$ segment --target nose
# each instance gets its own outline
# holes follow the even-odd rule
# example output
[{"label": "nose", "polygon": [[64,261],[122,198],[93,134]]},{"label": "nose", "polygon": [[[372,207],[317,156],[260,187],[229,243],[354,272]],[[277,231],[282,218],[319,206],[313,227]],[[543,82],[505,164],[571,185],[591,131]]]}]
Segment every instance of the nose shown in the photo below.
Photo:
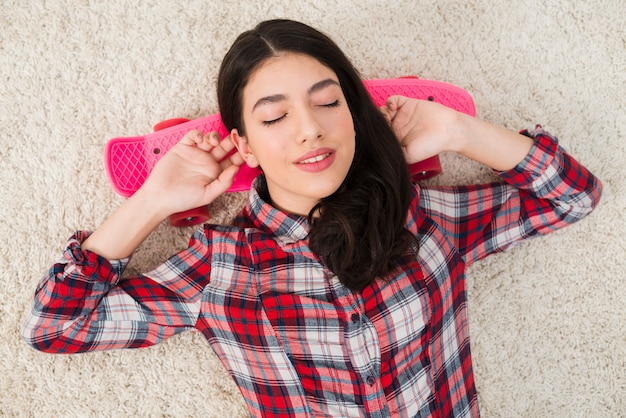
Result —
[{"label": "nose", "polygon": [[299,131],[298,136],[299,142],[304,143],[304,142],[322,138],[324,134],[324,130],[322,125],[315,114],[314,109],[309,108],[305,108],[300,112],[299,123]]}]

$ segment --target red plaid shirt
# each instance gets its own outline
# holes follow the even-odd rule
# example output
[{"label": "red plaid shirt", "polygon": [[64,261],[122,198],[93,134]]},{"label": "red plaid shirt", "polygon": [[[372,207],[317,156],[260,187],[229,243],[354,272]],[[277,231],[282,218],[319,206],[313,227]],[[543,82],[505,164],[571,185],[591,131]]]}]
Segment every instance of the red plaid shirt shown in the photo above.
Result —
[{"label": "red plaid shirt", "polygon": [[151,346],[179,332],[192,329],[202,332],[240,388],[253,416],[411,416],[430,417],[475,416],[479,414],[471,361],[464,271],[471,263],[527,237],[544,234],[581,219],[593,209],[600,197],[601,182],[558,146],[554,138],[537,129],[534,149],[516,169],[500,174],[505,182],[477,186],[428,188],[417,186],[406,227],[418,236],[421,245],[417,259],[408,260],[385,280],[377,280],[359,294],[346,289],[320,262],[307,246],[309,227],[304,217],[287,215],[266,203],[254,189],[240,216],[229,226],[206,225],[192,236],[189,247],[147,274],[121,279],[128,260],[107,260],[80,247],[87,233],[78,231],[69,241],[62,260],[53,266],[37,287],[33,311],[22,328],[24,338],[38,350],[59,353]]}]

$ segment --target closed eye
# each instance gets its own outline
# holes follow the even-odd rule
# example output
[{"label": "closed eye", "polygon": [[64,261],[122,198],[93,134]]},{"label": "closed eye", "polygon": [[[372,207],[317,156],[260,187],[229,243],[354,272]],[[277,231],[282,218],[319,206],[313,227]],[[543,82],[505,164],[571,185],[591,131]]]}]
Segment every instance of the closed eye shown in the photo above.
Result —
[{"label": "closed eye", "polygon": [[279,122],[284,119],[287,115],[286,113],[278,118],[271,120],[267,121],[263,121],[263,125],[266,126],[270,126],[275,124]]},{"label": "closed eye", "polygon": [[[262,122],[264,126],[271,126],[278,123],[284,119],[287,115],[287,113],[285,113],[285,114],[276,119],[264,121]],[[336,100],[333,102],[322,105],[323,107],[332,108],[338,107],[340,104],[340,100]]]}]

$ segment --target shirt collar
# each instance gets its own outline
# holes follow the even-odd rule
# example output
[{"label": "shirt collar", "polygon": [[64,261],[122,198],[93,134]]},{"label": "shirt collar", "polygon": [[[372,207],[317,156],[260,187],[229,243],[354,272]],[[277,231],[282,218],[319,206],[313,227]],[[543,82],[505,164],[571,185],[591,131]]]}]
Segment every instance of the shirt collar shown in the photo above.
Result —
[{"label": "shirt collar", "polygon": [[305,216],[289,214],[273,207],[269,202],[269,193],[264,175],[260,175],[255,179],[251,188],[247,204],[247,209],[254,224],[258,229],[272,235],[283,245],[292,244],[298,241],[303,240],[307,237],[310,231],[310,225]]}]

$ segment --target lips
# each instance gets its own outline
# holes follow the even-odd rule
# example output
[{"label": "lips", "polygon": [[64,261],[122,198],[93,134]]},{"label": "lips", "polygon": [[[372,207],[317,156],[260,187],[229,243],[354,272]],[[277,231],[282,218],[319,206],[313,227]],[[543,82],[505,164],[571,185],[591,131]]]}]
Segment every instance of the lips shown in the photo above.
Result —
[{"label": "lips", "polygon": [[313,157],[303,160],[299,161],[299,164],[307,164],[316,163],[321,161],[326,158],[331,154],[329,153],[324,153],[326,154],[321,154],[317,156]]},{"label": "lips", "polygon": [[302,170],[308,172],[316,172],[321,171],[331,166],[335,158],[335,151],[328,148],[322,148],[307,153],[295,161],[296,166]]}]

